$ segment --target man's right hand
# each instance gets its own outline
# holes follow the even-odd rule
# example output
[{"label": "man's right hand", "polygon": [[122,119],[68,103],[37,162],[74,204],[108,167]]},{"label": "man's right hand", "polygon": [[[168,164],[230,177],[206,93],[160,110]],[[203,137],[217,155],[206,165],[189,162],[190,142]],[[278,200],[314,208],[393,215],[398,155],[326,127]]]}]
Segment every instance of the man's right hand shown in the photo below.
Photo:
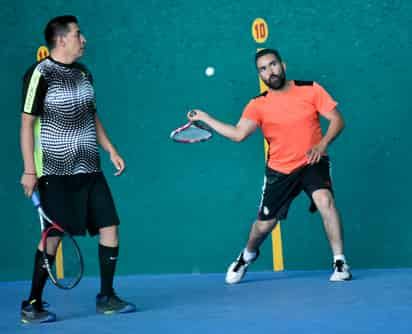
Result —
[{"label": "man's right hand", "polygon": [[193,122],[196,121],[205,121],[205,120],[208,115],[208,114],[198,109],[192,109],[194,110],[190,110],[187,114],[187,118],[191,121]]},{"label": "man's right hand", "polygon": [[22,177],[21,178],[21,184],[23,188],[24,192],[24,193],[27,197],[31,197],[31,196],[37,185],[38,180],[36,175],[34,174],[29,174],[23,173]]}]

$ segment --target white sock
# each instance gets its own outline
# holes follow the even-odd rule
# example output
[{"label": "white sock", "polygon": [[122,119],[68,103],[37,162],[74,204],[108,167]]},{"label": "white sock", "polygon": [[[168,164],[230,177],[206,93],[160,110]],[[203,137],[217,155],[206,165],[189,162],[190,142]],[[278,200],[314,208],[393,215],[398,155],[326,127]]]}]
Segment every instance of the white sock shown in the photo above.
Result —
[{"label": "white sock", "polygon": [[346,262],[346,260],[344,255],[342,254],[338,254],[340,255],[334,255],[334,262],[337,262],[335,261],[340,260],[344,262],[345,264]]},{"label": "white sock", "polygon": [[246,247],[243,252],[243,258],[245,262],[249,262],[255,259],[257,254],[257,252],[249,252]]}]

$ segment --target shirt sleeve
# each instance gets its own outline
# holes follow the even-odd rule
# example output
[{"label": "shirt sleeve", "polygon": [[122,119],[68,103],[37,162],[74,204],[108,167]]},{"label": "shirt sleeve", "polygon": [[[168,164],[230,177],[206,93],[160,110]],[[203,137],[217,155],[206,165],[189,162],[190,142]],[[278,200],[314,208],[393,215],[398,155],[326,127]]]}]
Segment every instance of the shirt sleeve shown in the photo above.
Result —
[{"label": "shirt sleeve", "polygon": [[23,82],[22,107],[22,112],[36,116],[40,116],[43,112],[44,106],[44,100],[46,95],[47,89],[47,83],[43,76],[39,71],[36,66],[34,66],[28,70],[24,76]]},{"label": "shirt sleeve", "polygon": [[261,126],[261,116],[259,111],[254,100],[251,100],[245,107],[241,118],[245,118],[253,121],[260,126]]},{"label": "shirt sleeve", "polygon": [[336,108],[337,104],[338,104],[329,94],[322,86],[315,82],[314,83],[314,104],[317,109],[318,112],[323,115],[326,114]]}]

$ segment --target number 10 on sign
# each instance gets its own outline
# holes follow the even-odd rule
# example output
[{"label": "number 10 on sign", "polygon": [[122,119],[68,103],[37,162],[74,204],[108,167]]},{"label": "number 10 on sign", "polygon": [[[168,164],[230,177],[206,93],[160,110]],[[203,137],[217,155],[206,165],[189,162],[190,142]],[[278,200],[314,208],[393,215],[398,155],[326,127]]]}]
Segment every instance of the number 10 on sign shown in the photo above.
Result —
[{"label": "number 10 on sign", "polygon": [[257,43],[263,43],[267,40],[269,33],[267,24],[265,20],[261,18],[257,18],[253,21],[252,26],[252,35],[254,39]]}]

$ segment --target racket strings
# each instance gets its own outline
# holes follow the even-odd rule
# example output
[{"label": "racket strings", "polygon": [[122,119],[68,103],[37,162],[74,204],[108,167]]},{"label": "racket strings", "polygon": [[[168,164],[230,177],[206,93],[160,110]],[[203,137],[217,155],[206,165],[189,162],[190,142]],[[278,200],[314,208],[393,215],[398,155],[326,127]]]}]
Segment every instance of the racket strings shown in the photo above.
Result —
[{"label": "racket strings", "polygon": [[184,129],[173,134],[172,138],[175,140],[180,141],[200,141],[209,139],[211,136],[211,132],[205,129],[204,129],[192,124],[191,126]]},{"label": "racket strings", "polygon": [[56,243],[56,236],[51,236],[47,238],[47,244],[54,244],[53,252],[56,254],[55,257],[54,265],[50,267],[50,277],[55,284],[64,288],[71,288],[75,286],[81,278],[83,270],[83,264],[79,249],[74,240],[67,234],[63,234],[57,238],[58,242]]}]

